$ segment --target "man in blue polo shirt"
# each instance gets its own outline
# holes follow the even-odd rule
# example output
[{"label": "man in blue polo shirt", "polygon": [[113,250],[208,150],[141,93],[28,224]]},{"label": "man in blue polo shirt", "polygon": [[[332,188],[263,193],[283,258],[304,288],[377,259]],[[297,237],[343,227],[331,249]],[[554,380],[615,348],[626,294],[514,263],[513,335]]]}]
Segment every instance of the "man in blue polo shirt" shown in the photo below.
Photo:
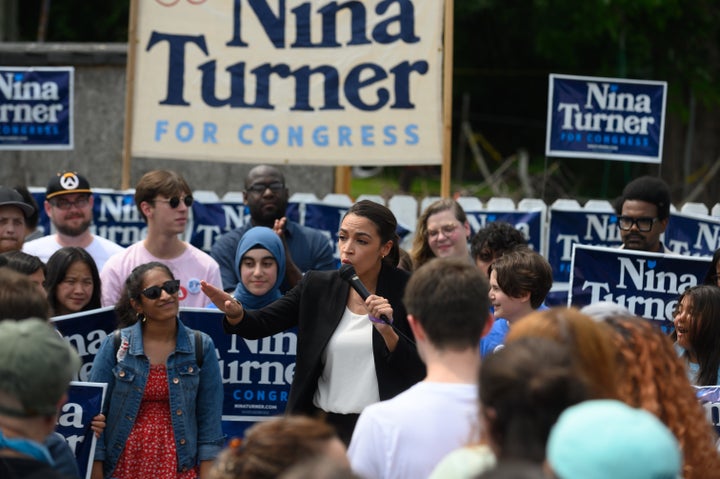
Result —
[{"label": "man in blue polo shirt", "polygon": [[224,291],[233,292],[240,279],[239,273],[235,260],[236,249],[244,233],[254,226],[265,226],[280,231],[286,250],[286,275],[280,290],[284,292],[294,287],[307,270],[329,270],[337,267],[329,239],[319,231],[289,220],[285,217],[289,194],[283,174],[277,168],[262,164],[250,170],[245,180],[244,200],[250,211],[250,220],[242,226],[219,237],[211,248],[211,256],[219,263]]}]

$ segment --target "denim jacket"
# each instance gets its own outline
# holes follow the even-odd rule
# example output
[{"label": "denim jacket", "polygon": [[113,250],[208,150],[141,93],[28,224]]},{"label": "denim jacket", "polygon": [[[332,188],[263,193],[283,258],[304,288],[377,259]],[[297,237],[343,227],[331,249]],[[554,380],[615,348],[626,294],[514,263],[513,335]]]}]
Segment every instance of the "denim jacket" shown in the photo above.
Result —
[{"label": "denim jacket", "polygon": [[[213,341],[207,334],[202,333],[203,349],[203,368],[197,367],[194,333],[177,319],[178,329],[175,351],[169,355],[166,365],[169,385],[170,407],[177,457],[178,471],[185,471],[195,466],[199,461],[212,460],[221,450],[224,440],[221,424],[223,392],[219,366]],[[106,428],[97,442],[94,460],[103,462],[103,477],[110,477],[116,466],[132,428],[139,409],[149,372],[150,363],[143,350],[142,327],[140,322],[121,330],[121,345],[116,354],[113,334],[108,335],[102,344],[91,369],[90,381],[108,383],[103,411],[106,416]]]}]

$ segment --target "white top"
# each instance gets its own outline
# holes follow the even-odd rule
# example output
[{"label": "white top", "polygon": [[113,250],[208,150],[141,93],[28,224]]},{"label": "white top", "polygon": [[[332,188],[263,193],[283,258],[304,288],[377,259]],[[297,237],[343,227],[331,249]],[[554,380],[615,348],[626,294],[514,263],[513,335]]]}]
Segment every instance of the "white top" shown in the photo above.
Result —
[{"label": "white top", "polygon": [[219,266],[210,256],[192,245],[185,243],[186,249],[180,256],[170,259],[159,259],[148,252],[144,245],[143,241],[139,241],[118,254],[111,257],[106,263],[100,275],[102,285],[101,306],[114,306],[118,300],[128,276],[135,266],[155,261],[165,264],[169,267],[176,279],[180,280],[181,286],[179,297],[181,307],[207,307],[211,302],[200,289],[200,279],[222,289]]},{"label": "white top", "polygon": [[322,354],[323,369],[313,401],[315,406],[327,412],[344,414],[361,412],[365,406],[378,402],[380,398],[372,346],[372,324],[367,315],[355,314],[346,307],[341,320]]},{"label": "white top", "polygon": [[[110,257],[124,250],[125,248],[101,236],[93,235],[93,240],[88,246],[84,248],[94,260],[99,271],[102,271],[104,265]],[[46,236],[24,243],[22,251],[28,254],[36,256],[46,263],[50,257],[54,253],[63,247],[57,240],[57,234]]]},{"label": "white top", "polygon": [[427,478],[442,458],[452,450],[479,441],[478,389],[475,384],[441,383],[422,381],[392,399],[368,406],[361,414],[354,431],[348,452],[353,472],[365,479],[394,479]]}]

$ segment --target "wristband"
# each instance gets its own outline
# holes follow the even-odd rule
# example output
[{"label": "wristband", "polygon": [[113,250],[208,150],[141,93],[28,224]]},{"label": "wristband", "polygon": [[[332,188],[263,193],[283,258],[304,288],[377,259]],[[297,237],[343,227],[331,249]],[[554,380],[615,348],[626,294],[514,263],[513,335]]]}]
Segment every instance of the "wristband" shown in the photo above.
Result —
[{"label": "wristband", "polygon": [[391,325],[392,323],[392,321],[386,321],[375,317],[371,315],[368,315],[368,318],[371,322],[379,324],[384,324]]}]

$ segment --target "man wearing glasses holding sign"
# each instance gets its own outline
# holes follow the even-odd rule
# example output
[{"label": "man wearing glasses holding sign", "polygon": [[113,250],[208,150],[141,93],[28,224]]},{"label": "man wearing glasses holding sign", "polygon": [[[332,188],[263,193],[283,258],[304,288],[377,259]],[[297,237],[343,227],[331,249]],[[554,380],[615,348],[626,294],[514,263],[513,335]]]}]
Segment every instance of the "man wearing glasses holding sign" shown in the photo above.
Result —
[{"label": "man wearing glasses holding sign", "polygon": [[239,242],[246,231],[255,226],[264,226],[275,230],[284,242],[286,256],[285,278],[280,289],[285,292],[295,286],[305,272],[309,270],[330,270],[338,268],[330,245],[331,240],[319,231],[286,219],[285,215],[289,197],[283,174],[277,168],[262,164],[251,169],[245,180],[244,201],[249,210],[250,220],[240,227],[224,234],[217,239],[211,250],[211,255],[220,266],[223,290],[230,292],[234,291],[240,279],[235,259],[236,252]]},{"label": "man wearing glasses holding sign", "polygon": [[99,271],[103,268],[105,263],[111,256],[124,250],[121,246],[105,238],[91,233],[90,228],[93,218],[93,209],[94,201],[88,180],[83,176],[75,172],[62,172],[53,176],[47,185],[44,209],[54,228],[55,234],[48,235],[26,243],[23,247],[23,252],[36,256],[46,264],[51,255],[62,247],[71,246],[80,247],[86,250],[94,260]]},{"label": "man wearing glasses holding sign", "polygon": [[615,203],[615,208],[617,215],[617,223],[623,244],[621,248],[633,250],[661,253],[671,253],[660,240],[661,235],[665,232],[669,221],[671,199],[668,185],[660,178],[649,176],[644,176],[636,179],[627,184],[622,194]]},{"label": "man wearing glasses holding sign", "polygon": [[188,184],[180,174],[167,170],[156,170],[144,174],[136,185],[134,198],[137,209],[147,224],[147,238],[132,245],[122,252],[111,257],[101,272],[102,291],[101,306],[109,306],[117,303],[127,277],[135,266],[155,261],[167,265],[180,282],[179,294],[180,306],[193,307],[205,307],[210,302],[200,289],[201,279],[218,287],[221,283],[220,272],[217,264],[208,254],[180,239],[179,235],[184,234],[193,201],[192,193]]}]

